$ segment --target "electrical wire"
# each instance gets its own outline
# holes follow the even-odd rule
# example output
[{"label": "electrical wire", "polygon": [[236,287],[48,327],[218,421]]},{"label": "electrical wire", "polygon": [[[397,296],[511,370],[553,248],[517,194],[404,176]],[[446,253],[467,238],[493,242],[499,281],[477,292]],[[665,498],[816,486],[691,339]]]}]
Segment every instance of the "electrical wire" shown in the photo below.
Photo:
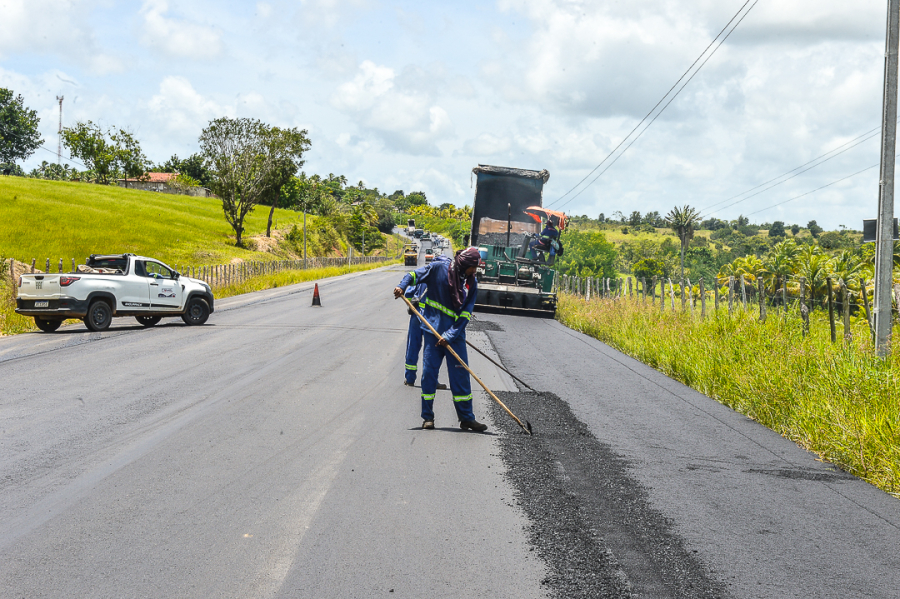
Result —
[{"label": "electrical wire", "polygon": [[[756,192],[726,206],[717,209],[715,212],[720,212],[765,192],[819,166],[853,148],[879,135],[881,127],[867,133],[859,137],[869,136],[855,143],[852,143],[860,138],[858,137],[819,157],[779,176],[742,193],[712,205],[701,210],[705,219],[712,215],[706,211],[720,204],[750,192],[788,175],[794,173],[790,176],[761,190]],[[854,144],[839,151],[815,164],[811,164],[815,162],[848,144],[849,142]],[[795,173],[799,169],[803,169]]]},{"label": "electrical wire", "polygon": [[[68,160],[77,164],[81,166],[87,170],[89,170],[87,166],[80,162],[76,160],[70,156]],[[58,156],[58,152],[50,149],[43,145],[39,147],[53,154]]]},{"label": "electrical wire", "polygon": [[801,198],[851,178],[879,166],[881,163],[876,163],[859,171],[827,184],[802,194],[750,213],[745,216],[750,216]]},{"label": "electrical wire", "polygon": [[548,206],[552,207],[576,189],[605,163],[641,126],[654,112],[688,74],[703,57],[735,20],[739,15],[740,18],[703,61],[669,100],[656,114],[638,135],[632,139],[617,157],[592,180],[566,202],[557,208],[561,208],[568,204],[582,193],[617,162],[620,157],[633,145],[684,89],[728,38],[759,1],[756,0],[744,11],[751,0],[747,0],[692,64],[648,113],[610,153],[586,176],[576,185]]}]

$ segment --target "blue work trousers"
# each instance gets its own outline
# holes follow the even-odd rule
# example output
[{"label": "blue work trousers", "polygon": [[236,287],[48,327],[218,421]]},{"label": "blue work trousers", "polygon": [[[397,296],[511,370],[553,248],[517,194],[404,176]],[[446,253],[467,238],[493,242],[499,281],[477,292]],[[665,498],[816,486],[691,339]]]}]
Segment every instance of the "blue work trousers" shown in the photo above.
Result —
[{"label": "blue work trousers", "polygon": [[423,334],[421,320],[415,315],[411,315],[409,321],[408,330],[407,345],[405,361],[405,381],[411,385],[415,383],[416,378],[417,366],[420,350],[422,346]]},{"label": "blue work trousers", "polygon": [[[422,390],[422,409],[421,416],[423,420],[434,420],[433,406],[440,367],[446,357],[450,389],[453,397],[453,401],[459,421],[470,421],[475,420],[472,408],[472,397],[470,377],[468,372],[450,353],[446,348],[437,346],[437,338],[429,332],[423,332],[424,351],[423,356],[423,373],[421,386]],[[462,360],[468,363],[465,339],[459,338],[451,342],[450,346]]]}]

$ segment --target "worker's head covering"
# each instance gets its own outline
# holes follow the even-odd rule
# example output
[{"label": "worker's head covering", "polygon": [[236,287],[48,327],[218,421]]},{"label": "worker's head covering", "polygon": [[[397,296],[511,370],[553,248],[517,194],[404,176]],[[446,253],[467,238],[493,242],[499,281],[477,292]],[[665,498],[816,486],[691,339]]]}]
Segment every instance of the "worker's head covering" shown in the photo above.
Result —
[{"label": "worker's head covering", "polygon": [[465,302],[467,294],[467,289],[473,285],[474,281],[474,276],[467,278],[465,274],[466,270],[474,266],[478,266],[480,259],[480,255],[478,248],[470,247],[464,250],[457,251],[454,257],[453,261],[448,270],[448,280],[451,290],[451,298],[454,310],[460,310]]}]

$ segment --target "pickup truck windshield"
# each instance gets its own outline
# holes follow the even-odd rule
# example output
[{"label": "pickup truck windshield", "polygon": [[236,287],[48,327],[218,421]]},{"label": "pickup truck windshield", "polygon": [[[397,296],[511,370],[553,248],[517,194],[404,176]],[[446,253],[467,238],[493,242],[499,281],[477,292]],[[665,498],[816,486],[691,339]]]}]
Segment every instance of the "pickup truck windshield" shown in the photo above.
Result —
[{"label": "pickup truck windshield", "polygon": [[159,263],[150,261],[146,261],[144,265],[147,276],[155,278],[173,279],[175,274],[171,270]]}]

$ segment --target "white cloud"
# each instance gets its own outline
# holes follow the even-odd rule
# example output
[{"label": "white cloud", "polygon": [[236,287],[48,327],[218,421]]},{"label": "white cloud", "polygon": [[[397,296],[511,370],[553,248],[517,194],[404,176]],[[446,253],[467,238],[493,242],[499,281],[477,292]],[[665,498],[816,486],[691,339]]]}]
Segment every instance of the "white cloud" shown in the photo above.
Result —
[{"label": "white cloud", "polygon": [[0,58],[29,53],[58,55],[65,60],[80,64],[93,74],[121,73],[126,66],[121,56],[112,55],[98,47],[88,16],[99,5],[104,4],[95,0],[70,0],[66,2],[51,0],[8,0],[0,6]]},{"label": "white cloud", "polygon": [[426,90],[404,84],[403,78],[398,77],[393,69],[364,60],[355,77],[337,88],[331,99],[332,106],[352,116],[362,130],[376,136],[392,149],[404,152],[435,155],[440,153],[436,143],[453,132],[453,124],[446,110],[434,102]]},{"label": "white cloud", "polygon": [[220,32],[213,28],[165,16],[170,9],[167,0],[146,0],[140,12],[143,19],[142,43],[172,57],[199,59],[214,59],[221,55],[223,47]]},{"label": "white cloud", "polygon": [[151,97],[147,105],[158,127],[180,139],[196,139],[202,129],[210,120],[224,116],[234,115],[234,109],[217,103],[204,97],[194,89],[190,81],[183,77],[169,76],[160,83],[159,92]]}]

